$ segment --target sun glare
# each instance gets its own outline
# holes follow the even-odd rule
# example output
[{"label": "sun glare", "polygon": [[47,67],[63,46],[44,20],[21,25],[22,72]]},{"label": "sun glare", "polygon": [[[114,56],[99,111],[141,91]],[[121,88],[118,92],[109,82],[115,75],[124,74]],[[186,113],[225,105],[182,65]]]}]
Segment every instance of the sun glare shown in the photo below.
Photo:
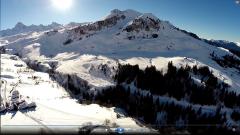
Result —
[{"label": "sun glare", "polygon": [[72,4],[73,4],[73,0],[51,0],[53,7],[60,10],[67,10],[67,9],[71,8]]}]

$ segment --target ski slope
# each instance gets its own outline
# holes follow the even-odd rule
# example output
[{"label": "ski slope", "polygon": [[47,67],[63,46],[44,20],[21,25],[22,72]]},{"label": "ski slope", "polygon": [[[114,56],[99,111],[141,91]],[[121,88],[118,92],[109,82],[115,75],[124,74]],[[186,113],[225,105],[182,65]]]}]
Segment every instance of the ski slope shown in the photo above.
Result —
[{"label": "ski slope", "polygon": [[[101,107],[96,104],[86,105],[80,104],[74,99],[70,97],[66,90],[50,79],[48,73],[36,72],[28,68],[26,64],[20,59],[14,60],[10,58],[16,56],[5,54],[1,54],[1,63],[2,67],[1,80],[6,80],[7,84],[6,89],[6,93],[7,99],[4,100],[9,100],[10,91],[13,89],[18,90],[22,98],[24,98],[27,100],[36,102],[37,107],[34,109],[30,109],[18,111],[9,111],[5,113],[1,113],[1,130],[2,132],[11,130],[15,128],[17,129],[24,130],[24,128],[29,129],[28,125],[35,131],[43,130],[50,133],[58,132],[62,130],[78,132],[78,129],[83,126],[92,124],[95,125],[103,125],[106,119],[110,120],[109,127],[113,127],[114,124],[123,127],[127,128],[142,129],[140,128],[146,129],[145,127],[141,127],[131,118],[127,117],[117,118],[117,114],[122,112],[116,111],[119,110],[115,108],[111,108]],[[1,89],[1,93],[3,94],[5,90],[2,86]],[[18,65],[22,64],[22,67],[16,67],[16,63]],[[33,79],[34,76],[37,79]],[[37,85],[36,82],[40,82]]]}]

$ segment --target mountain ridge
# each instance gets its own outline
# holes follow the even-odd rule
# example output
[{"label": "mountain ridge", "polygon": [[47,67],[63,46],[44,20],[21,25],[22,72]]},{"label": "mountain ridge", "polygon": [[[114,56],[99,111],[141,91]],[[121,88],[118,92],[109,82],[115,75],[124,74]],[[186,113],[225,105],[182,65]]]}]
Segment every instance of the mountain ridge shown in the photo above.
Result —
[{"label": "mountain ridge", "polygon": [[[214,57],[221,58],[227,55],[233,55],[231,52],[211,45],[200,39],[200,40],[192,33],[179,29],[167,21],[163,21],[151,14],[147,13],[141,13],[131,10],[121,11],[116,9],[111,11],[109,15],[105,19],[94,22],[68,28],[62,28],[58,30],[52,30],[45,32],[38,32],[34,34],[27,34],[19,37],[13,36],[3,38],[6,48],[11,49],[11,53],[20,55],[27,60],[35,61],[46,61],[47,68],[50,60],[59,60],[59,56],[62,57],[58,66],[65,72],[64,64],[62,66],[60,63],[70,63],[66,61],[73,59],[77,60],[71,63],[78,65],[78,60],[82,59],[81,55],[88,55],[103,56],[112,59],[126,61],[132,63],[132,60],[137,60],[136,64],[146,63],[146,65],[152,64],[152,60],[158,57],[163,57],[171,59],[172,58],[180,57],[179,61],[185,61],[184,58],[190,58],[197,63],[205,64],[214,69],[219,75],[224,74],[224,79],[234,82],[234,89],[240,87],[237,85],[238,79],[234,77],[234,81],[230,78],[231,72],[223,73],[225,69],[224,69],[215,62],[211,56],[214,51]],[[82,72],[76,69],[75,65],[72,65],[73,70],[71,71]],[[145,59],[137,59],[140,57]]]}]

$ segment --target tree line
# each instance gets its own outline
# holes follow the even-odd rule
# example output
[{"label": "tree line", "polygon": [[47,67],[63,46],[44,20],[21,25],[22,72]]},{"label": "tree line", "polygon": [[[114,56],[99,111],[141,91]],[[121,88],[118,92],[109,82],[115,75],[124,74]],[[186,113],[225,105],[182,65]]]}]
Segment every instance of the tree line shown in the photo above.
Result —
[{"label": "tree line", "polygon": [[[233,133],[226,128],[226,113],[221,112],[222,106],[218,104],[221,103],[227,107],[232,108],[236,107],[240,105],[240,96],[235,93],[228,90],[228,85],[217,78],[213,75],[209,68],[205,66],[201,67],[193,66],[194,67],[186,66],[178,69],[169,61],[167,71],[164,75],[162,71],[158,71],[154,66],[148,67],[144,70],[139,69],[138,65],[119,65],[118,70],[114,78],[117,84],[118,85],[106,88],[100,91],[95,95],[88,93],[84,93],[83,97],[89,101],[88,103],[96,103],[108,107],[118,107],[124,109],[129,116],[137,118],[157,129],[161,130],[162,129],[169,125],[176,128],[186,129],[193,133],[199,132],[226,133]],[[173,102],[161,102],[159,98],[153,97],[153,95],[171,97],[179,100],[183,99],[191,103],[205,105],[217,105],[216,110],[214,110],[214,114],[210,114],[203,111],[201,107],[197,109],[190,104],[186,106],[180,105]],[[240,112],[235,110],[231,115],[231,119],[238,121],[240,118]],[[191,74],[200,77],[202,82],[204,85],[195,84],[194,80],[192,79]],[[159,112],[166,112],[165,120],[159,119]],[[132,90],[129,86],[133,85],[139,90]],[[148,91],[148,94],[143,94],[143,90]],[[177,122],[181,120],[182,125],[177,123]],[[130,85],[123,85],[128,84]]]},{"label": "tree line", "polygon": [[[139,69],[138,65],[119,65],[117,73],[115,77],[117,84],[127,83],[128,84],[133,83],[135,87],[136,87],[140,90],[146,90],[155,95],[162,96],[167,96],[175,98],[179,100],[183,99],[189,102],[202,105],[215,105],[218,103],[222,103],[226,106],[231,108],[235,106],[240,106],[240,95],[238,95],[234,92],[228,90],[228,85],[217,78],[212,73],[207,66],[197,67],[196,65],[192,67],[189,66],[181,67],[178,70],[170,61],[168,64],[168,69],[166,74],[163,74],[162,71],[158,71],[154,66],[147,67],[144,71]],[[197,85],[191,76],[191,73],[199,77],[203,85]]]},{"label": "tree line", "polygon": [[225,55],[221,57],[219,57],[215,55],[214,50],[210,55],[215,62],[216,60],[216,64],[217,63],[221,66],[225,68],[234,68],[238,70],[240,74],[240,60],[235,57],[236,56],[230,55]]},{"label": "tree line", "polygon": [[[184,106],[176,104],[173,102],[162,103],[158,98],[154,100],[152,95],[150,94],[145,95],[145,96],[138,91],[132,93],[129,87],[126,88],[121,85],[116,86],[107,88],[98,93],[92,101],[91,103],[96,103],[108,107],[117,107],[121,108],[125,110],[129,116],[137,118],[154,128],[160,131],[164,130],[167,127],[173,127],[179,130],[187,130],[193,133],[212,133],[231,133],[231,131],[227,130],[226,125],[226,113],[221,113],[221,108],[217,108],[212,115],[207,113],[203,111],[201,107],[198,109],[194,109],[193,105]],[[166,111],[166,115],[164,119],[158,119],[158,113]],[[239,113],[234,112],[233,117],[239,118]],[[182,122],[183,120],[182,125],[178,125],[177,123],[181,118]]]}]

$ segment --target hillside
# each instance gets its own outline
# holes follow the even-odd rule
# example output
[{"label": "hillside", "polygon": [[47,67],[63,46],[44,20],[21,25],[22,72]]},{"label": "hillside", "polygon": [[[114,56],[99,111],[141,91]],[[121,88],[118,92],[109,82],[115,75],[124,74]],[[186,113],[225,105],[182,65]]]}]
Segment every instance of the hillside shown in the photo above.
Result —
[{"label": "hillside", "polygon": [[[203,113],[207,112],[206,121],[199,121],[205,123],[210,119],[221,120],[228,129],[236,128],[240,121],[238,118],[239,113],[240,85],[240,57],[233,51],[238,51],[239,46],[231,45],[226,45],[220,41],[210,41],[201,39],[195,34],[178,28],[167,21],[162,20],[150,13],[141,13],[130,9],[122,11],[115,9],[98,21],[89,23],[71,23],[68,25],[51,27],[27,30],[25,25],[19,23],[11,30],[3,31],[0,38],[1,48],[2,52],[5,53],[18,56],[26,63],[28,67],[36,71],[44,72],[49,75],[52,80],[56,81],[64,91],[69,93],[71,97],[80,101],[86,100],[94,104],[100,104],[104,106],[111,107],[117,106],[122,108],[123,103],[116,103],[114,98],[114,90],[126,90],[130,89],[130,93],[119,92],[120,96],[115,95],[118,98],[125,94],[130,97],[137,93],[137,96],[131,100],[124,100],[124,104],[134,104],[130,108],[136,104],[132,100],[134,99],[139,102],[146,101],[153,106],[157,106],[154,98],[159,98],[160,103],[166,103],[170,109],[174,108],[172,104],[176,104],[178,109],[187,110],[190,108],[192,114],[201,116],[197,110],[201,107]],[[145,86],[137,85],[137,80],[144,82],[150,81],[151,77],[144,81],[141,80],[144,75],[147,77],[156,75],[151,72],[158,74],[156,81],[161,77],[171,81],[162,84],[165,89],[164,94],[160,94],[150,85]],[[162,119],[162,115],[169,111],[164,111],[160,109],[160,112],[155,112],[154,117],[133,113],[128,115],[138,118],[149,124],[157,124],[156,120]],[[206,91],[199,96],[203,98],[205,94],[214,101],[206,103],[200,99],[195,95],[197,101],[192,99],[194,91],[189,90],[193,87],[196,88],[197,93],[199,89]],[[229,104],[217,94],[219,93],[232,96],[235,100]],[[170,82],[176,78],[180,83],[178,88],[172,89]],[[178,91],[173,93],[181,94],[181,96],[170,93],[180,88],[189,92],[184,94]],[[181,118],[174,118],[176,125],[181,125],[182,116]],[[157,68],[150,72],[145,71],[150,67]],[[227,118],[223,120],[220,118],[224,113]],[[121,82],[116,78],[123,74]],[[234,111],[237,115],[237,120],[232,115]],[[4,115],[6,122],[9,122],[8,116]],[[119,71],[122,64],[124,73]],[[169,72],[169,66],[176,70],[170,71]],[[220,117],[215,118],[209,117],[216,115]],[[185,72],[188,76],[181,77]],[[66,104],[62,99],[60,104]],[[76,108],[81,107],[81,105],[76,104]],[[125,110],[137,111],[126,108]],[[156,86],[159,90],[162,87]],[[182,123],[187,124],[187,120]],[[173,66],[168,65],[172,62]],[[180,69],[184,70],[182,74]],[[107,113],[115,113],[110,111]]]},{"label": "hillside", "polygon": [[[54,81],[50,78],[49,74],[45,73],[39,72],[34,71],[28,68],[26,64],[22,61],[17,56],[5,54],[1,54],[1,63],[2,69],[1,76],[1,80],[5,80],[1,85],[1,91],[2,95],[1,100],[1,108],[2,110],[2,105],[7,99],[10,104],[11,102],[12,90],[17,90],[20,94],[21,100],[32,101],[36,103],[37,108],[24,109],[17,111],[9,111],[3,114],[1,109],[1,132],[12,132],[12,126],[19,125],[18,129],[22,130],[30,125],[33,131],[40,131],[42,128],[42,132],[49,133],[55,133],[68,132],[75,133],[79,132],[79,125],[85,126],[96,125],[104,125],[107,127],[115,128],[119,126],[127,128],[139,128],[144,129],[149,131],[147,128],[141,127],[131,118],[127,117],[122,114],[121,110],[117,108],[108,108],[102,107],[96,104],[87,105],[79,104],[77,100],[71,97],[67,91]],[[62,129],[61,125],[72,125],[72,128],[70,129],[66,127]],[[121,118],[117,117],[117,115],[121,115]],[[3,98],[5,93],[6,99]],[[106,123],[107,119],[109,122]]]}]

